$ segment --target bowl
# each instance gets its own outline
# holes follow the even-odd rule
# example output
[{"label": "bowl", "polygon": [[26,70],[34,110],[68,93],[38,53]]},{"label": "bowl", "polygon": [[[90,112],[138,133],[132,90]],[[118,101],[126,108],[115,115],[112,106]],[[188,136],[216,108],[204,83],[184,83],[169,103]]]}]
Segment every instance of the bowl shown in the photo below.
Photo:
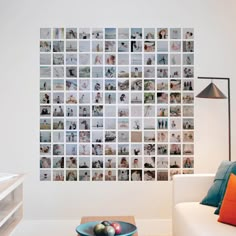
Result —
[{"label": "bowl", "polygon": [[[95,236],[95,235],[93,231],[94,226],[102,222],[100,221],[91,221],[93,222],[89,222],[82,224],[81,224],[76,228],[76,232],[81,236]],[[115,222],[120,224],[122,229],[121,233],[118,235],[116,236],[132,236],[137,231],[137,227],[133,224],[127,222],[119,221],[108,221],[111,222]]]}]

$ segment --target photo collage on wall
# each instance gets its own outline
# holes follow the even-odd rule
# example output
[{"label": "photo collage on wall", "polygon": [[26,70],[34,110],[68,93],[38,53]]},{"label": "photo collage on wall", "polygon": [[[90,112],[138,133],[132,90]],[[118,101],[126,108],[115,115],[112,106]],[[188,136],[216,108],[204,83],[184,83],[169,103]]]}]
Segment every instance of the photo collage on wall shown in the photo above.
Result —
[{"label": "photo collage on wall", "polygon": [[40,108],[40,140],[39,175],[41,181],[170,181],[175,174],[189,174],[194,173],[194,28],[79,28],[70,28],[41,28],[39,44],[40,74]]}]

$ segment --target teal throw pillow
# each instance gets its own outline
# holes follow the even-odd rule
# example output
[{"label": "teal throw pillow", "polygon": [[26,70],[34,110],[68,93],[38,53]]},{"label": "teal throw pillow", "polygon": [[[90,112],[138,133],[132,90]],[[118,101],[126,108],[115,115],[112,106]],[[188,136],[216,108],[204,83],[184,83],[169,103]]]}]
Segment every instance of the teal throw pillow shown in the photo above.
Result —
[{"label": "teal throw pillow", "polygon": [[[222,202],[227,185],[230,174],[232,173],[236,174],[236,162],[224,161],[223,160],[219,167],[215,176],[215,178],[213,184],[208,191],[207,195],[204,198],[201,202],[201,204],[211,206],[218,207],[221,202]],[[217,214],[217,209],[215,213]]]}]

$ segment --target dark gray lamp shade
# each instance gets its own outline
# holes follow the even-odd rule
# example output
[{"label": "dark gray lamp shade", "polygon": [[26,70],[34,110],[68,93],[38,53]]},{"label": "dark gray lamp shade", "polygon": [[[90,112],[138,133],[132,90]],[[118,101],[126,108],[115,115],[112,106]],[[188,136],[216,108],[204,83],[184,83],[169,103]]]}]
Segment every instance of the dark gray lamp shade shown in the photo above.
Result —
[{"label": "dark gray lamp shade", "polygon": [[218,99],[225,99],[227,98],[213,82],[211,82],[204,90],[199,93],[196,97],[201,98]]}]

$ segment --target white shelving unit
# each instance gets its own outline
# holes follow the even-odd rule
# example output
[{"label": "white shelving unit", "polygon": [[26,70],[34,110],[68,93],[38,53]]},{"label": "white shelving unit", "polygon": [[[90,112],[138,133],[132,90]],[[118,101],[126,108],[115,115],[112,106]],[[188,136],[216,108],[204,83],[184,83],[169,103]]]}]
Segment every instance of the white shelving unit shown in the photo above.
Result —
[{"label": "white shelving unit", "polygon": [[8,180],[0,182],[0,235],[3,236],[9,236],[16,226],[19,223],[23,216],[23,185],[24,175],[19,175],[16,177],[14,177]]}]

